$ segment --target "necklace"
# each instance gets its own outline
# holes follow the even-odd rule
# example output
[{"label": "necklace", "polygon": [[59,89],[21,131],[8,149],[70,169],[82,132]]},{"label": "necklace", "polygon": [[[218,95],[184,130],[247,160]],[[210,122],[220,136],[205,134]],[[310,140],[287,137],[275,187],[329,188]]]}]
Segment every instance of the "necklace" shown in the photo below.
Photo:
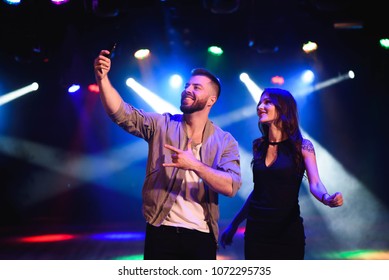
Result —
[{"label": "necklace", "polygon": [[284,141],[274,142],[270,142],[269,140],[268,144],[271,145],[273,145],[274,146],[279,144],[283,142]]}]

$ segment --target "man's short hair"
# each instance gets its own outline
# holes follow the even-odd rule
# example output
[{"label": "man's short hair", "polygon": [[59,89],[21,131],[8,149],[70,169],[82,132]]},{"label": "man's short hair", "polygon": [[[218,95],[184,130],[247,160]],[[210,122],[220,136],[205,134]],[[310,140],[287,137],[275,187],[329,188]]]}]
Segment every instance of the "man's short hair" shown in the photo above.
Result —
[{"label": "man's short hair", "polygon": [[221,91],[221,84],[220,79],[213,74],[209,71],[203,68],[196,68],[191,71],[191,76],[205,76],[207,77],[216,85],[217,89],[217,98],[219,98]]}]

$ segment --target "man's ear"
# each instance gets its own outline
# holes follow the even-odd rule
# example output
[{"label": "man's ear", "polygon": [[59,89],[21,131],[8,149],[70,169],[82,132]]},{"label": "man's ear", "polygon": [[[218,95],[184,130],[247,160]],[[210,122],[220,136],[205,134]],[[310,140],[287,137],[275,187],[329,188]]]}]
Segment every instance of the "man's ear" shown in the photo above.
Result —
[{"label": "man's ear", "polygon": [[217,97],[215,95],[211,95],[208,99],[207,105],[209,106],[213,106],[216,101],[217,101]]}]

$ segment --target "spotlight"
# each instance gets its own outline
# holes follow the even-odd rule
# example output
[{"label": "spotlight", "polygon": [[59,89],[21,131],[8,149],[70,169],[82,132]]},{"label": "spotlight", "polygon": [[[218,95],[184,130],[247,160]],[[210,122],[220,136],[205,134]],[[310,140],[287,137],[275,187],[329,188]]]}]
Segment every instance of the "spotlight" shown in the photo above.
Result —
[{"label": "spotlight", "polygon": [[14,6],[21,4],[21,0],[4,0],[5,3],[11,5],[16,5]]},{"label": "spotlight", "polygon": [[14,91],[1,96],[0,97],[0,106],[11,101],[20,97],[28,93],[38,90],[39,86],[38,83],[35,82],[27,86]]},{"label": "spotlight", "polygon": [[134,53],[134,57],[139,60],[142,60],[150,56],[150,50],[148,49],[140,49]]},{"label": "spotlight", "polygon": [[209,53],[216,56],[221,56],[223,53],[223,49],[217,46],[210,46],[208,49],[208,53]]},{"label": "spotlight", "polygon": [[389,38],[381,38],[379,42],[381,47],[383,47],[385,49],[389,49]]},{"label": "spotlight", "polygon": [[305,53],[310,53],[316,51],[318,47],[317,43],[309,41],[308,42],[304,44],[302,48]]},{"label": "spotlight", "polygon": [[311,70],[308,70],[304,71],[301,77],[302,81],[306,84],[311,84],[313,81],[315,76],[313,72]]},{"label": "spotlight", "polygon": [[75,93],[80,90],[81,86],[77,84],[72,84],[68,89],[68,93],[72,94]]},{"label": "spotlight", "polygon": [[67,3],[71,0],[51,0],[51,2],[55,5],[62,5]]},{"label": "spotlight", "polygon": [[169,81],[169,82],[171,86],[171,87],[176,88],[180,88],[182,86],[183,80],[181,76],[177,74],[173,75],[172,75]]}]

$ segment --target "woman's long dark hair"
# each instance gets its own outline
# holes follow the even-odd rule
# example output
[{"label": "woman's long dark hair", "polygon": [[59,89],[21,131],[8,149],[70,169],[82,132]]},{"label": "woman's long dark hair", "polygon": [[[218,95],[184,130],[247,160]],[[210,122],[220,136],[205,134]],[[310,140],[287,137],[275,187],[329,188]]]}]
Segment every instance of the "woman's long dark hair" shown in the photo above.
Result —
[{"label": "woman's long dark hair", "polygon": [[[262,95],[266,93],[275,107],[278,116],[275,122],[276,127],[282,128],[283,138],[287,138],[294,150],[296,166],[300,168],[302,159],[301,149],[303,140],[299,125],[297,104],[293,96],[289,91],[278,88],[265,88]],[[253,141],[253,160],[264,158],[269,142],[269,126],[258,122],[258,126],[262,134],[262,137],[258,138]],[[259,104],[257,106],[258,109]]]}]

